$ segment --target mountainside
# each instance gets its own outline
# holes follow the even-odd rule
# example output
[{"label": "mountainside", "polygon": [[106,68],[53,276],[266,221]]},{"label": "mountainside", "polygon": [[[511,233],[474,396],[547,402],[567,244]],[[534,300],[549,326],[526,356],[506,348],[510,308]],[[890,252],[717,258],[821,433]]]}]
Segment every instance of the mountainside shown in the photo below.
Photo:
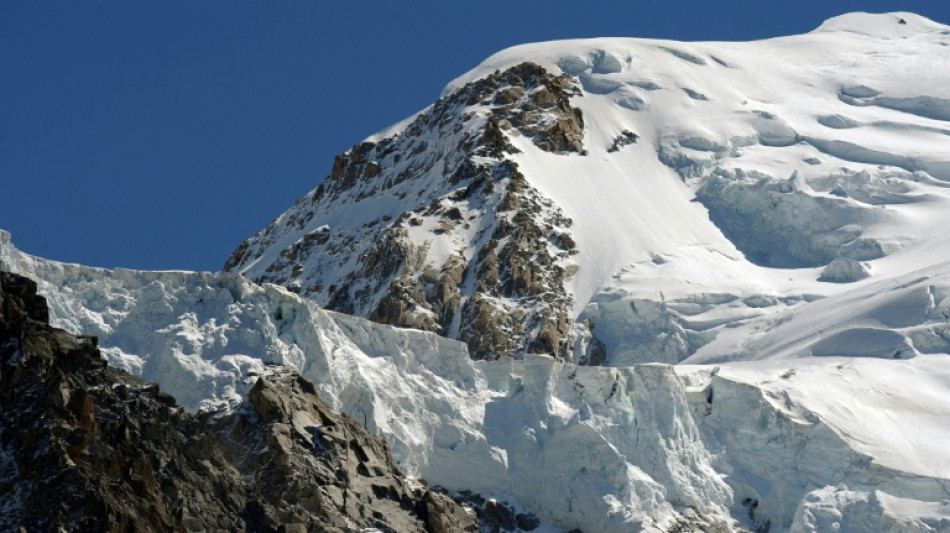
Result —
[{"label": "mountainside", "polygon": [[580,87],[569,75],[554,76],[538,65],[523,63],[460,88],[414,118],[399,134],[366,141],[337,158],[327,179],[257,237],[241,245],[224,269],[241,271],[256,280],[274,282],[312,298],[325,307],[389,324],[425,330],[466,341],[475,357],[490,358],[527,352],[566,355],[573,302],[565,283],[577,266],[569,259],[576,251],[568,231],[572,221],[527,182],[510,155],[519,152],[507,138],[506,129],[531,138],[536,149],[561,154],[582,152],[583,116],[570,103],[570,96],[580,94]]},{"label": "mountainside", "polygon": [[48,307],[31,280],[0,271],[0,396],[4,402],[0,429],[0,524],[2,530],[49,531],[353,531],[354,527],[435,533],[478,530],[473,518],[451,500],[425,489],[411,489],[395,466],[386,443],[351,420],[336,414],[317,396],[312,383],[288,372],[270,371],[254,379],[245,409],[215,418],[187,413],[156,385],[109,366],[100,357],[95,337],[77,337],[48,325]]},{"label": "mountainside", "polygon": [[449,85],[438,103],[338,156],[329,177],[261,232],[242,244],[224,266],[256,280],[278,283],[332,309],[384,323],[430,331],[466,342],[474,358],[487,358],[542,353],[581,363],[679,362],[693,355],[726,328],[950,258],[947,237],[933,224],[948,207],[950,112],[950,28],[912,14],[854,14],[834,18],[809,34],[749,43],[684,43],[636,39],[597,39],[524,45],[500,52]]}]

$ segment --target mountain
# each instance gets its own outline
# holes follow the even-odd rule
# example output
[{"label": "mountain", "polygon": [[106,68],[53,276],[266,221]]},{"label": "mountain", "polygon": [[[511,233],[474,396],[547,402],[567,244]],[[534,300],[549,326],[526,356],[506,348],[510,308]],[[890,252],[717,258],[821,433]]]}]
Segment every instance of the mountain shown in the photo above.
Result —
[{"label": "mountain", "polygon": [[253,403],[253,381],[278,365],[309,379],[327,404],[388,441],[398,467],[414,482],[440,486],[496,518],[485,530],[648,532],[950,532],[950,248],[941,224],[949,207],[950,28],[910,13],[854,13],[827,21],[812,33],[749,43],[688,43],[635,39],[603,39],[538,43],[502,51],[447,86],[439,102],[337,157],[330,176],[231,256],[221,274],[108,270],[53,262],[22,253],[0,230],[0,269],[35,278],[54,326],[96,337],[108,364],[157,383],[191,412],[232,416]]},{"label": "mountain", "polygon": [[935,223],[946,209],[950,159],[946,148],[950,131],[950,38],[947,27],[909,13],[874,15],[857,13],[829,20],[812,33],[748,43],[689,43],[636,39],[599,39],[530,44],[502,51],[448,85],[437,103],[336,157],[331,174],[261,232],[241,244],[224,267],[256,281],[278,283],[329,308],[378,322],[433,332],[465,342],[476,359],[542,353],[580,363],[677,362],[702,355],[705,344],[735,325],[918,269],[949,257],[944,234]]}]

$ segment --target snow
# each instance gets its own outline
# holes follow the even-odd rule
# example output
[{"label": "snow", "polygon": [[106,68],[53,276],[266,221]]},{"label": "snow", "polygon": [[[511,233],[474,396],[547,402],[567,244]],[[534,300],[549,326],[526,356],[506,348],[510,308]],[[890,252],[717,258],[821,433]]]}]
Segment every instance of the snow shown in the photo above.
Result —
[{"label": "snow", "polygon": [[[922,32],[937,32],[945,30],[945,26],[936,23],[922,16],[909,12],[897,12],[877,14],[862,12],[854,12],[830,18],[812,32],[851,32],[863,35],[887,39],[904,38],[911,37]],[[894,24],[900,20],[904,20],[904,24]]]},{"label": "snow", "polygon": [[[227,409],[246,394],[247,378],[272,363],[288,365],[314,380],[329,403],[386,438],[406,473],[452,489],[480,491],[536,513],[552,528],[615,531],[661,531],[691,512],[768,531],[950,531],[950,258],[946,214],[950,208],[950,28],[911,13],[854,13],[828,20],[812,33],[748,43],[692,43],[620,38],[537,43],[503,50],[448,85],[443,95],[495,71],[529,60],[578,77],[584,92],[570,102],[584,112],[586,155],[545,153],[523,136],[509,139],[521,152],[511,156],[530,184],[571,219],[579,270],[569,281],[577,323],[588,323],[607,351],[608,367],[580,367],[535,355],[519,361],[472,362],[464,345],[429,333],[397,329],[330,312],[275,285],[256,286],[232,274],[114,271],[50,262],[17,251],[0,230],[1,266],[39,280],[57,326],[97,337],[109,362],[155,381],[189,408]],[[368,195],[356,210],[341,204],[300,231],[346,232],[384,216],[397,216],[412,204],[393,195]],[[463,215],[473,227],[448,239],[432,239],[437,220],[423,215],[407,236],[437,266],[476,240],[480,219],[495,216],[475,206]],[[328,279],[351,270],[353,258],[340,256],[313,267]],[[279,234],[259,261],[264,264],[302,235]],[[418,141],[434,154],[458,142],[423,132]],[[409,119],[368,139],[374,142],[403,133]],[[636,142],[608,152],[625,130],[637,134]],[[420,184],[442,179],[436,164]],[[404,193],[422,194],[406,181]]]},{"label": "snow", "polygon": [[[870,14],[856,12],[829,20],[813,33],[749,43],[682,43],[637,39],[594,39],[521,45],[498,53],[448,85],[443,95],[473,80],[528,59],[556,72],[578,75],[586,93],[572,103],[584,111],[590,155],[565,157],[534,150],[526,139],[512,139],[522,153],[513,157],[530,181],[576,222],[571,234],[588,260],[571,282],[578,316],[617,272],[671,248],[696,247],[729,256],[740,255],[734,242],[711,220],[703,206],[690,202],[702,181],[686,180],[671,168],[658,164],[656,154],[663,148],[710,166],[703,173],[719,168],[761,172],[780,181],[799,172],[807,197],[821,195],[806,188],[809,181],[824,179],[845,167],[878,175],[880,164],[947,180],[950,157],[943,103],[950,97],[950,51],[946,27],[911,13]],[[863,232],[881,234],[880,240],[907,246],[923,228],[909,219],[897,220],[903,208],[876,226],[866,209],[852,208]],[[612,154],[603,153],[623,129],[640,135],[639,142]],[[910,185],[915,197],[902,197],[901,202],[920,201],[922,194],[946,195],[941,189]],[[831,295],[838,287],[808,287],[808,292]],[[900,179],[906,182],[918,179],[905,173]],[[818,157],[818,168],[804,160]],[[915,262],[904,260],[906,273]],[[703,94],[705,101],[689,96]]]}]

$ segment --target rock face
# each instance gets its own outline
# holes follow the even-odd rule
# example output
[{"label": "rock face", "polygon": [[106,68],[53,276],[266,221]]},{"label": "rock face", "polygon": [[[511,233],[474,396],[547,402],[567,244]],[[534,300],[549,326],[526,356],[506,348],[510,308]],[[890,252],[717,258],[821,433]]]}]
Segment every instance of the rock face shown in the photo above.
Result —
[{"label": "rock face", "polygon": [[255,501],[249,507],[248,522],[261,530],[276,530],[283,524],[299,524],[312,530],[316,521],[319,531],[350,531],[353,524],[389,531],[420,532],[477,531],[474,519],[448,498],[427,489],[411,490],[397,468],[386,443],[349,418],[335,413],[317,394],[312,382],[291,371],[276,370],[259,379],[248,395],[254,412],[220,419],[218,424],[229,437],[223,441],[228,456],[235,460],[241,471],[255,473],[251,485],[257,489]]},{"label": "rock face", "polygon": [[336,158],[331,173],[318,188],[296,202],[293,208],[241,245],[228,260],[224,270],[241,272],[255,281],[278,283],[317,301],[321,306],[392,325],[432,331],[467,343],[474,358],[519,357],[526,353],[546,353],[565,358],[575,341],[570,333],[573,298],[564,285],[577,269],[570,259],[577,251],[569,230],[573,222],[529,184],[509,155],[518,152],[510,140],[513,136],[529,138],[541,150],[556,154],[585,154],[583,114],[569,103],[580,92],[572,75],[555,76],[536,64],[522,63],[467,85],[438,101],[399,132],[360,144]]},{"label": "rock face", "polygon": [[390,531],[477,531],[473,518],[451,500],[422,488],[413,490],[395,468],[386,443],[349,420],[332,412],[315,394],[312,383],[290,373],[260,376],[245,412],[213,419],[184,412],[172,397],[159,391],[158,386],[108,366],[100,357],[95,337],[79,337],[49,326],[46,300],[36,295],[36,284],[27,278],[0,272],[0,438],[0,529],[7,531],[344,531],[374,528]]}]

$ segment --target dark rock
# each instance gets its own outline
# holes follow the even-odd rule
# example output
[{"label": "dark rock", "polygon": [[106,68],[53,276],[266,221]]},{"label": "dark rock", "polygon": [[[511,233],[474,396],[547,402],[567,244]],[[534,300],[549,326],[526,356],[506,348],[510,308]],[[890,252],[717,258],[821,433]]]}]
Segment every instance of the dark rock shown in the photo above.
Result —
[{"label": "dark rock", "polygon": [[481,531],[488,533],[500,533],[510,531],[532,531],[540,526],[540,518],[530,513],[519,513],[511,506],[505,502],[494,499],[486,499],[479,494],[464,490],[451,493],[440,487],[434,487],[435,491],[451,498],[456,502],[472,510],[478,517],[482,527]]},{"label": "dark rock", "polygon": [[100,357],[95,343],[48,326],[45,300],[36,295],[36,284],[26,279],[0,271],[0,295],[3,313],[0,323],[0,398],[4,407],[0,415],[0,445],[13,464],[3,465],[0,483],[1,530],[56,531],[138,531],[243,530],[244,484],[214,444],[217,438],[193,416],[167,404],[155,388],[133,376],[108,367]]},{"label": "dark rock", "polygon": [[638,135],[628,130],[623,130],[613,141],[607,151],[611,153],[618,151],[621,147],[636,143],[639,137]]},{"label": "dark rock", "polygon": [[484,508],[485,518],[485,523],[490,526],[497,526],[507,531],[513,530],[517,527],[517,523],[515,519],[515,513],[508,507],[493,500],[488,500]]},{"label": "dark rock", "polygon": [[332,411],[317,395],[314,385],[293,372],[273,369],[257,380],[242,411],[218,416],[188,414],[155,385],[105,365],[92,338],[75,336],[49,326],[45,299],[36,295],[35,282],[0,271],[0,489],[0,530],[99,532],[166,531],[344,532],[362,528],[425,533],[478,531],[475,519],[453,500],[425,489],[412,489],[396,467],[386,443],[351,420]]},{"label": "dark rock", "polygon": [[536,516],[529,514],[522,513],[518,513],[515,517],[516,523],[518,528],[524,531],[532,531],[537,528],[540,524],[540,520]]}]

